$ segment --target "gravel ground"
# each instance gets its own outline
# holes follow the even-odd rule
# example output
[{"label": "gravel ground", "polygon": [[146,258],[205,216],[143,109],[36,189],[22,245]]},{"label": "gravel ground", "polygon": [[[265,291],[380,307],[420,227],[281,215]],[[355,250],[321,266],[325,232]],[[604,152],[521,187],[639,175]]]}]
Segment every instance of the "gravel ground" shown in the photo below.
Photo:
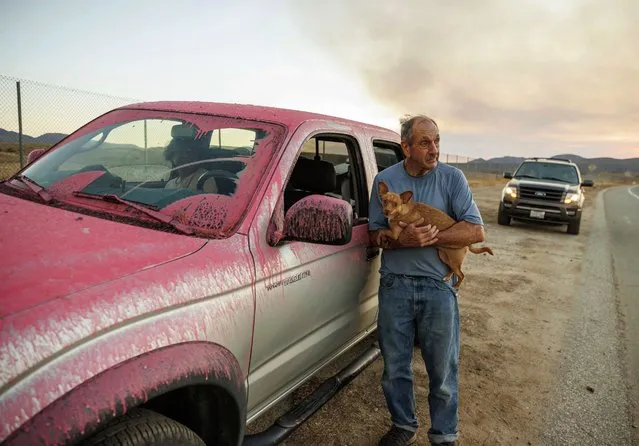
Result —
[{"label": "gravel ground", "polygon": [[[547,425],[540,421],[555,400],[557,371],[565,350],[565,332],[574,318],[573,305],[578,290],[575,285],[581,283],[582,268],[590,259],[584,256],[594,215],[594,195],[588,198],[582,222],[582,233],[577,237],[566,234],[565,227],[546,227],[515,223],[510,226],[497,225],[497,209],[502,185],[486,186],[472,184],[473,192],[486,223],[487,239],[485,244],[494,250],[495,256],[469,255],[463,265],[467,276],[459,301],[461,318],[460,399],[460,434],[458,446],[513,446],[575,444],[588,444],[583,442],[562,443],[552,439],[541,444],[540,434],[547,431]],[[380,384],[383,362],[379,360],[366,369],[288,438],[282,445],[374,446],[391,424]],[[351,358],[345,357],[320,373],[249,427],[249,432],[258,432],[266,427],[348,362]],[[415,349],[413,366],[418,417],[421,427],[418,433],[418,444],[428,445],[426,434],[429,424],[427,393],[428,378],[418,349]]]},{"label": "gravel ground", "polygon": [[548,400],[548,408],[540,440],[542,445],[632,445],[627,386],[624,379],[623,348],[620,337],[616,294],[612,271],[611,257],[602,193],[598,197],[592,226],[582,268],[582,280],[573,301],[572,316],[566,331],[561,361],[558,371],[554,396]]}]

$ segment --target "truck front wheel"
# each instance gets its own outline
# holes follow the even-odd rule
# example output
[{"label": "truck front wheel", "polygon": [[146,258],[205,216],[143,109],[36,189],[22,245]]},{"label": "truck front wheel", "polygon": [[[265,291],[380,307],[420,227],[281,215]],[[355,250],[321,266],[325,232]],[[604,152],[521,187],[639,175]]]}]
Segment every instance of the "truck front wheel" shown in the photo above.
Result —
[{"label": "truck front wheel", "polygon": [[501,225],[506,225],[504,226],[510,225],[511,221],[511,217],[505,214],[503,206],[503,204],[500,204],[498,212],[498,224]]},{"label": "truck front wheel", "polygon": [[574,235],[578,235],[580,231],[580,227],[581,217],[579,217],[579,218],[573,221],[568,223],[567,229],[567,233],[570,234]]},{"label": "truck front wheel", "polygon": [[205,446],[204,442],[197,434],[187,427],[158,413],[144,409],[137,408],[132,410],[124,416],[110,423],[102,430],[81,444],[85,446],[172,446],[176,445],[191,446]]}]

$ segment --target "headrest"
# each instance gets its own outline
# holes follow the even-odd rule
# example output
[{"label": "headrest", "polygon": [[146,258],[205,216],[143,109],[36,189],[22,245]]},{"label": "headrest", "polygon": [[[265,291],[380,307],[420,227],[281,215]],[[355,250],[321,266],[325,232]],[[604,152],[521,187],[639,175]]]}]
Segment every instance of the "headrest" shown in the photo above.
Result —
[{"label": "headrest", "polygon": [[173,138],[188,139],[195,139],[198,133],[198,129],[193,125],[178,124],[171,128],[171,135]]},{"label": "headrest", "polygon": [[179,141],[181,147],[185,148],[200,149],[209,149],[210,133],[207,139],[206,135],[201,135],[197,127],[193,125],[179,124],[172,127],[171,130],[172,141]]},{"label": "headrest", "polygon": [[333,192],[336,188],[336,174],[335,169],[332,163],[326,161],[309,159],[300,157],[297,161],[292,173],[291,179],[291,183],[294,188],[318,193]]}]

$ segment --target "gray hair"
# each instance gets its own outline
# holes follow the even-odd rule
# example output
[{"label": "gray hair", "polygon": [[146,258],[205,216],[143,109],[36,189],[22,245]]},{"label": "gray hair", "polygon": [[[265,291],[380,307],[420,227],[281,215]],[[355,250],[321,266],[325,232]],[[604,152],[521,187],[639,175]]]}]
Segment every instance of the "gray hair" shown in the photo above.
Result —
[{"label": "gray hair", "polygon": [[400,119],[401,129],[401,140],[412,144],[413,134],[413,127],[416,122],[426,121],[430,122],[438,128],[436,121],[428,116],[423,114],[420,114],[412,116],[406,116]]}]

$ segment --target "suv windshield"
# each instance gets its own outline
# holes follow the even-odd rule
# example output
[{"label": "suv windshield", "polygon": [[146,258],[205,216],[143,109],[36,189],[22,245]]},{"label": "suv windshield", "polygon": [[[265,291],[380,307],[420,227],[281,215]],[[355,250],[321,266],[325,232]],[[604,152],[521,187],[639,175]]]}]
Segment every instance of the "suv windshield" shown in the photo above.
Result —
[{"label": "suv windshield", "polygon": [[[108,212],[122,213],[126,207],[124,200],[173,216],[183,224],[224,231],[235,225],[254,193],[266,165],[283,139],[284,128],[275,124],[216,116],[157,111],[119,109],[102,116],[76,132],[33,163],[21,173],[59,200],[70,202],[75,206],[102,207]],[[106,197],[105,203],[95,203]],[[113,196],[122,198],[114,201]]]},{"label": "suv windshield", "polygon": [[576,169],[573,165],[547,162],[524,162],[517,170],[514,175],[515,178],[530,178],[563,182],[573,184],[579,184],[579,177]]}]

